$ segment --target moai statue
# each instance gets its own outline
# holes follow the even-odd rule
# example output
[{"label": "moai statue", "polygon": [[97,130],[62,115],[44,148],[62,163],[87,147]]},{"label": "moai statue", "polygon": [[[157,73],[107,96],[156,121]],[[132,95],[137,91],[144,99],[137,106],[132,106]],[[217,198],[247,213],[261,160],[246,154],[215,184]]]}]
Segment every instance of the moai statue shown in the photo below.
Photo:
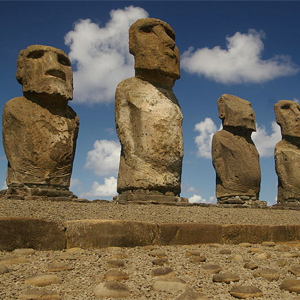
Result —
[{"label": "moai statue", "polygon": [[119,83],[116,91],[115,110],[116,129],[122,146],[117,187],[119,196],[115,198],[119,201],[179,202],[188,200],[180,197],[183,150],[182,121],[182,113],[177,99],[173,93],[172,88],[176,80],[180,78],[179,63],[179,52],[175,44],[175,35],[173,29],[166,23],[160,20],[146,17],[135,22],[129,29],[129,52],[135,56],[135,77],[127,79]]},{"label": "moai statue", "polygon": [[287,100],[279,100],[274,106],[277,124],[281,127],[282,140],[275,145],[275,166],[278,177],[278,190],[277,201],[279,205],[300,205],[300,105],[293,101]]},{"label": "moai statue", "polygon": [[72,169],[79,126],[79,118],[67,102],[73,98],[73,76],[70,61],[67,55],[59,49],[48,46],[38,45],[32,45],[21,51],[18,57],[16,78],[23,87],[23,96],[12,99],[6,103],[3,114],[3,141],[5,153],[8,160],[7,181],[8,189],[6,193],[8,198],[31,199],[38,199],[42,197],[51,197],[72,198],[77,197],[69,189]]},{"label": "moai statue", "polygon": [[251,138],[252,132],[256,131],[255,116],[253,109],[251,107],[251,103],[235,96],[224,94],[218,101],[219,116],[222,120],[223,129],[219,131],[213,136],[212,147],[212,160],[216,173],[216,196],[218,200],[218,204],[239,204],[244,205],[265,202],[263,201],[255,201],[259,199],[261,176],[258,152]]}]

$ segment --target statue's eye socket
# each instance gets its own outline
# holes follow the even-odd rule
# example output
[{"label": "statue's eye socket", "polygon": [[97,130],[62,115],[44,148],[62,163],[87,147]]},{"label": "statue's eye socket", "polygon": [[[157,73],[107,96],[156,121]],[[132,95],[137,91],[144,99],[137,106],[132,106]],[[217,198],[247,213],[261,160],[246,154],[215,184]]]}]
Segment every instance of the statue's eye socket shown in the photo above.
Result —
[{"label": "statue's eye socket", "polygon": [[153,26],[144,26],[146,27],[141,27],[140,30],[141,31],[145,33],[151,33],[153,28]]},{"label": "statue's eye socket", "polygon": [[63,65],[67,66],[71,66],[71,64],[69,58],[61,54],[57,54],[58,62]]},{"label": "statue's eye socket", "polygon": [[44,51],[42,50],[37,50],[30,52],[27,56],[27,58],[31,58],[36,59],[40,58],[44,55]]},{"label": "statue's eye socket", "polygon": [[290,107],[290,105],[288,104],[286,104],[282,106],[281,105],[281,109],[289,109]]},{"label": "statue's eye socket", "polygon": [[175,36],[173,32],[167,29],[165,29],[166,32],[169,37],[175,41]]}]

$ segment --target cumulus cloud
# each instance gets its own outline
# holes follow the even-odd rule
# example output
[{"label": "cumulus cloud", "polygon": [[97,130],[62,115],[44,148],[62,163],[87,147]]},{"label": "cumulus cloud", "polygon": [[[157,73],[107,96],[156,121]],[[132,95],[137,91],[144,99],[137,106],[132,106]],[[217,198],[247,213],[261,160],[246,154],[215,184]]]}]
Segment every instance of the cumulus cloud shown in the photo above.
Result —
[{"label": "cumulus cloud", "polygon": [[148,13],[143,9],[138,7],[130,6],[123,9],[112,10],[110,13],[110,21],[102,27],[88,19],[79,20],[75,25],[73,30],[67,33],[65,37],[65,44],[70,47],[69,57],[75,67],[74,76],[74,101],[84,103],[108,102],[113,100],[116,86],[121,80],[134,76],[133,59],[132,55],[128,51],[128,30],[131,24],[140,18],[148,17]]},{"label": "cumulus cloud", "polygon": [[117,178],[116,178],[112,176],[104,179],[104,184],[99,184],[99,183],[95,181],[92,186],[91,190],[88,192],[83,193],[80,197],[93,199],[101,197],[112,197],[116,195],[117,195]]},{"label": "cumulus cloud", "polygon": [[[281,141],[281,135],[280,128],[276,122],[272,122],[271,125],[272,133],[268,134],[264,125],[258,126],[257,124],[257,131],[252,133],[252,139],[255,144],[260,155],[260,157],[269,157],[274,155],[274,148],[277,142]],[[211,118],[205,118],[205,120],[200,122],[195,125],[194,129],[200,133],[195,139],[195,143],[197,147],[197,156],[209,159],[211,159],[211,147],[212,139],[213,135],[217,132],[217,127]],[[219,131],[222,127],[222,124],[219,129]]]},{"label": "cumulus cloud", "polygon": [[200,122],[195,125],[194,130],[199,132],[200,133],[196,136],[195,141],[197,148],[197,155],[198,157],[211,158],[211,146],[212,138],[214,134],[217,130],[217,127],[211,118],[205,118],[205,120]]},{"label": "cumulus cloud", "polygon": [[248,82],[255,83],[259,83],[268,81],[278,77],[292,75],[299,71],[299,67],[294,64],[289,56],[285,55],[276,55],[269,59],[265,60],[261,58],[264,49],[264,45],[262,40],[265,36],[264,32],[260,31],[259,32],[253,29],[249,29],[248,33],[244,33],[237,32],[232,36],[226,36],[227,45],[227,49],[222,49],[219,45],[211,49],[205,48],[194,50],[193,46],[182,54],[181,65],[185,71],[194,74],[202,75],[206,77],[225,84],[234,83],[244,83]]},{"label": "cumulus cloud", "polygon": [[216,201],[215,197],[210,195],[209,200],[204,199],[202,196],[194,194],[194,195],[189,198],[188,197],[189,203],[212,203]]},{"label": "cumulus cloud", "polygon": [[252,134],[251,138],[252,136],[253,142],[254,142],[261,157],[269,157],[274,155],[274,150],[276,143],[278,143],[281,139],[281,133],[279,125],[275,122],[272,122],[271,126],[272,130],[272,134],[268,135],[264,126],[257,126],[257,131],[253,133]]},{"label": "cumulus cloud", "polygon": [[106,175],[117,174],[119,166],[120,155],[121,147],[118,141],[96,140],[94,144],[94,149],[88,152],[85,165],[85,168],[92,170],[96,175],[102,176]]}]

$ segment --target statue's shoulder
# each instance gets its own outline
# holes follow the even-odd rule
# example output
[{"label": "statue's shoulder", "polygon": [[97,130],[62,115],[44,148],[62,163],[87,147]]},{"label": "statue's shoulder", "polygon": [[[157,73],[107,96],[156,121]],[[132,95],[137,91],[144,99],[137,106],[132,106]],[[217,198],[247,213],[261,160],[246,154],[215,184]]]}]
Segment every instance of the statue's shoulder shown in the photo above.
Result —
[{"label": "statue's shoulder", "polygon": [[120,91],[130,91],[139,90],[151,85],[152,86],[150,83],[144,80],[142,80],[136,77],[131,77],[120,82],[117,87],[117,92]]},{"label": "statue's shoulder", "polygon": [[26,104],[26,100],[28,100],[24,97],[22,96],[20,97],[16,97],[11,99],[6,103],[4,108],[4,112],[9,112],[18,111],[22,109]]},{"label": "statue's shoulder", "polygon": [[275,146],[275,152],[276,156],[277,154],[286,152],[293,151],[298,148],[289,142],[283,139],[284,140],[279,141]]},{"label": "statue's shoulder", "polygon": [[233,134],[226,130],[222,130],[224,129],[218,131],[214,134],[213,139],[217,141],[220,141],[224,139],[231,139],[233,138]]}]

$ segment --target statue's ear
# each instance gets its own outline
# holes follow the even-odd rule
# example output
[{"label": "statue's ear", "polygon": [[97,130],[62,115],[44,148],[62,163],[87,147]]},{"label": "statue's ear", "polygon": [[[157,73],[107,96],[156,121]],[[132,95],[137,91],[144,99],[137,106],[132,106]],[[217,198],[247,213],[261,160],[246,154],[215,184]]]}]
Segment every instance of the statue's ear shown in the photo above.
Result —
[{"label": "statue's ear", "polygon": [[219,116],[219,118],[223,120],[225,117],[225,103],[223,98],[221,97],[220,97],[217,102],[218,106]]},{"label": "statue's ear", "polygon": [[16,77],[17,81],[21,84],[23,83],[23,77],[25,68],[24,61],[24,56],[25,50],[21,50],[18,56],[17,65]]}]

